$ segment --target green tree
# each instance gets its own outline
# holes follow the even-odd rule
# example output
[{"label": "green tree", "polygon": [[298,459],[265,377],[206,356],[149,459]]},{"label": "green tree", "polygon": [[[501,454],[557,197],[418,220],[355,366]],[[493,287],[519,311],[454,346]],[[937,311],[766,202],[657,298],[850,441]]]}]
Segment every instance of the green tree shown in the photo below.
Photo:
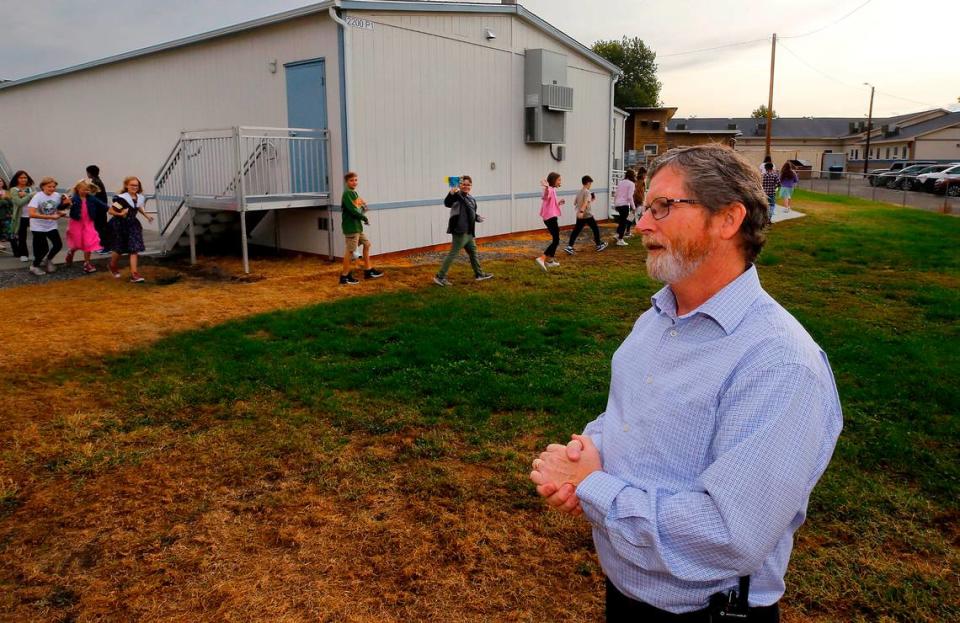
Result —
[{"label": "green tree", "polygon": [[638,37],[629,38],[625,36],[620,40],[601,40],[593,44],[592,50],[621,69],[625,74],[616,84],[614,98],[616,107],[653,107],[661,105],[659,97],[662,84],[656,77],[657,66],[655,62],[656,54]]},{"label": "green tree", "polygon": [[[767,116],[768,110],[766,105],[761,105],[751,113],[751,118],[766,118]],[[780,117],[779,116],[774,109],[771,117],[776,118]]]}]

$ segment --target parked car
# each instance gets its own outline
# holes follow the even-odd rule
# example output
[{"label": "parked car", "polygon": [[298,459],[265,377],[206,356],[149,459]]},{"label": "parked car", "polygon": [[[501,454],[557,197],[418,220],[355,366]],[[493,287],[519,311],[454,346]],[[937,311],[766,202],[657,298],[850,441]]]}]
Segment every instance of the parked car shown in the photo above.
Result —
[{"label": "parked car", "polygon": [[939,194],[945,194],[952,197],[960,197],[960,173],[952,174],[940,179],[935,180],[934,185],[934,193]]},{"label": "parked car", "polygon": [[932,165],[937,163],[933,161],[926,160],[908,161],[900,160],[898,161],[893,161],[890,167],[883,169],[877,169],[873,170],[867,175],[867,179],[870,184],[874,186],[878,186],[878,175],[889,172],[898,172],[903,169],[910,166],[920,164]]},{"label": "parked car", "polygon": [[925,173],[917,176],[917,180],[920,184],[923,190],[929,192],[933,192],[936,180],[945,178],[947,176],[960,173],[960,164],[954,163],[948,168],[938,172]]},{"label": "parked car", "polygon": [[[921,184],[918,180],[918,176],[927,173],[935,173],[943,171],[953,166],[949,164],[940,164],[931,166],[921,165],[917,165],[902,170],[893,183],[893,188],[901,188],[905,190],[920,190]],[[915,170],[918,166],[920,170]]]},{"label": "parked car", "polygon": [[897,188],[898,186],[897,182],[902,175],[915,175],[931,165],[923,164],[916,164],[894,171],[893,170],[880,174],[873,185],[880,187]]}]

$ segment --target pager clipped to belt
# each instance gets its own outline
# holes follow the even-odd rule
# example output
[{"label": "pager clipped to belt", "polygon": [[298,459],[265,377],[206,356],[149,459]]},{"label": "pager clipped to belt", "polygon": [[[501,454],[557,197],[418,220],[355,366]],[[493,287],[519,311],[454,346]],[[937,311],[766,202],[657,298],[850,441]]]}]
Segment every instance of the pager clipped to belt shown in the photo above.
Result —
[{"label": "pager clipped to belt", "polygon": [[712,596],[709,603],[710,623],[747,621],[749,616],[749,594],[750,576],[744,576],[739,578],[738,590],[717,593]]}]

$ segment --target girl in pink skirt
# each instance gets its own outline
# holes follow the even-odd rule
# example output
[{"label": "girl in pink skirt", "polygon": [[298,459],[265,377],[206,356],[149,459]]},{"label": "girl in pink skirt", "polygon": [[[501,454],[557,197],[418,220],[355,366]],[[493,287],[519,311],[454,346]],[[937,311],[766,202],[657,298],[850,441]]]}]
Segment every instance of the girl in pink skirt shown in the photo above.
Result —
[{"label": "girl in pink skirt", "polygon": [[91,252],[98,250],[103,246],[94,225],[99,215],[105,215],[108,209],[105,203],[98,199],[94,194],[100,190],[88,180],[84,179],[78,181],[73,188],[70,212],[70,219],[67,232],[67,242],[68,250],[65,261],[68,266],[72,264],[74,253],[82,250],[84,257],[83,273],[89,273],[97,272],[91,261]]}]

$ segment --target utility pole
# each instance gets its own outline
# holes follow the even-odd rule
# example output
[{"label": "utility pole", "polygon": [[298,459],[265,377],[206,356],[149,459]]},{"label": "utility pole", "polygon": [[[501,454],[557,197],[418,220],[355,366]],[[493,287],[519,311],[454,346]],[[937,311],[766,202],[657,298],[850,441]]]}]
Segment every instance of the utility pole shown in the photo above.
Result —
[{"label": "utility pole", "polygon": [[765,152],[765,156],[771,156],[771,138],[773,118],[773,97],[774,83],[775,61],[775,55],[777,35],[773,32],[772,41],[771,56],[770,75],[766,125]]},{"label": "utility pole", "polygon": [[864,174],[868,174],[868,166],[870,154],[870,141],[872,129],[872,111],[875,87],[867,83],[863,84],[867,86],[870,86],[871,90],[868,117],[865,153],[864,164]]}]

